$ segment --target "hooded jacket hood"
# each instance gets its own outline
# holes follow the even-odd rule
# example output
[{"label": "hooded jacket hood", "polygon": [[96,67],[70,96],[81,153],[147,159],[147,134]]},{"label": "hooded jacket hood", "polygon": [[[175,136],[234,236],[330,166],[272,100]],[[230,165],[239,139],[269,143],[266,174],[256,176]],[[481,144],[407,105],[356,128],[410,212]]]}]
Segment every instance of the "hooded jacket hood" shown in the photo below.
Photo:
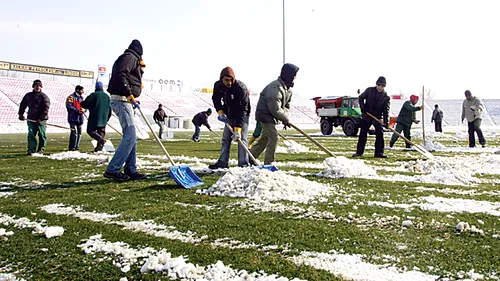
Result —
[{"label": "hooded jacket hood", "polygon": [[294,78],[296,75],[299,69],[296,65],[288,63],[287,63],[282,66],[280,77],[284,82],[287,87],[289,88],[294,86]]}]

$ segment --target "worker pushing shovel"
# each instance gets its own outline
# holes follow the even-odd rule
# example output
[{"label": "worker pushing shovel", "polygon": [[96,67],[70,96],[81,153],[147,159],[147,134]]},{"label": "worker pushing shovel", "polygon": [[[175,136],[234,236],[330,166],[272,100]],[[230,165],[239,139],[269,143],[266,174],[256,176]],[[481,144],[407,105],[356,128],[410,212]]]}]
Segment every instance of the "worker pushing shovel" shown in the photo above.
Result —
[{"label": "worker pushing shovel", "polygon": [[[413,142],[392,128],[388,126],[385,127],[388,128],[390,130],[395,134],[403,139],[409,144],[413,145],[417,152],[421,153],[424,156],[429,159],[431,159],[435,156],[423,147]],[[374,119],[382,125],[385,126],[383,122],[370,113],[368,112],[367,111],[367,115]]]}]

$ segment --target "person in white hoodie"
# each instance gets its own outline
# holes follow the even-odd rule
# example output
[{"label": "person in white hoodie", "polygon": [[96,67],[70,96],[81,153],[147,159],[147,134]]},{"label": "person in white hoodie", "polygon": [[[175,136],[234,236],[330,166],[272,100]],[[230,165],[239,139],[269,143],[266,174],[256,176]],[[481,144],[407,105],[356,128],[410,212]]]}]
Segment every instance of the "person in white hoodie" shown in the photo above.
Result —
[{"label": "person in white hoodie", "polygon": [[477,133],[479,142],[483,148],[486,147],[486,141],[480,128],[483,116],[484,106],[481,100],[477,97],[472,95],[470,91],[466,89],[465,94],[466,99],[463,101],[461,119],[462,117],[462,122],[467,118],[468,125],[469,143],[469,147],[475,147],[475,133]]}]

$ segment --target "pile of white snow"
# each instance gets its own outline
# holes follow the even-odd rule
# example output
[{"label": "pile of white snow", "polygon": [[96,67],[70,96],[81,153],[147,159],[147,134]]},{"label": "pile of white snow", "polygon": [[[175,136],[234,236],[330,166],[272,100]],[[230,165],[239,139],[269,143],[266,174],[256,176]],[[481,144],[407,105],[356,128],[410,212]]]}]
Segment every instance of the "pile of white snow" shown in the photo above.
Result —
[{"label": "pile of white snow", "polygon": [[365,177],[376,176],[377,174],[374,168],[366,165],[363,160],[355,160],[349,159],[343,156],[338,157],[331,157],[327,158],[324,162],[325,170],[319,173],[318,172],[318,176],[329,178],[344,178],[361,177]]},{"label": "pile of white snow", "polygon": [[0,213],[0,223],[6,226],[11,225],[17,228],[29,228],[33,229],[32,234],[43,234],[47,238],[57,237],[62,235],[64,232],[64,228],[59,226],[44,226],[45,222],[46,221],[42,221],[42,223],[34,222],[25,217],[17,219],[15,217]]},{"label": "pile of white snow", "polygon": [[[176,280],[237,280],[260,281],[288,281],[288,278],[275,275],[269,275],[262,271],[249,273],[245,270],[237,270],[225,265],[221,261],[205,266],[200,266],[187,262],[187,258],[182,256],[172,257],[172,254],[165,249],[158,251],[149,247],[141,249],[135,249],[123,242],[110,242],[103,239],[101,235],[96,235],[89,238],[85,243],[78,246],[87,254],[93,254],[101,252],[119,257],[113,264],[120,268],[122,272],[127,272],[131,270],[131,267],[141,263],[140,273],[155,272],[166,272],[169,279]],[[301,279],[295,278],[291,281],[301,281]]]},{"label": "pile of white snow", "polygon": [[307,265],[317,269],[325,270],[342,279],[359,281],[372,280],[386,281],[399,280],[426,281],[436,280],[439,276],[429,275],[415,270],[399,272],[399,269],[389,264],[383,265],[377,265],[364,262],[361,255],[356,255],[342,254],[334,251],[330,253],[302,252],[299,256],[291,257],[290,260],[298,265]]},{"label": "pile of white snow", "polygon": [[230,168],[228,172],[213,185],[209,189],[197,190],[197,193],[209,195],[250,198],[248,199],[269,201],[284,200],[305,203],[316,200],[323,201],[331,194],[333,190],[331,186],[322,184],[299,177],[292,176],[280,171],[273,172],[263,169],[235,168]]},{"label": "pile of white snow", "polygon": [[285,143],[286,147],[287,148],[279,146],[276,150],[276,153],[290,153],[294,154],[299,153],[309,152],[309,148],[300,144],[293,140],[284,140],[284,145]]}]

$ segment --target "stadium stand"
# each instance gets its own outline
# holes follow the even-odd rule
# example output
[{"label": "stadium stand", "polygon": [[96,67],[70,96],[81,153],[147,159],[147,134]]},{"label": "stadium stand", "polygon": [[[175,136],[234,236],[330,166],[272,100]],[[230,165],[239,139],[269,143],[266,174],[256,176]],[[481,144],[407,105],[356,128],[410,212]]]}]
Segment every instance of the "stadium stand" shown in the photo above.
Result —
[{"label": "stadium stand", "polygon": [[[162,103],[168,115],[178,119],[176,128],[182,128],[186,120],[190,123],[193,116],[197,113],[213,106],[210,93],[205,93],[195,90],[187,90],[183,92],[156,91],[145,90],[139,99],[144,113],[152,123],[152,113],[157,109],[158,103]],[[18,105],[25,94],[32,90],[32,79],[25,79],[9,77],[0,77],[0,123],[25,127],[25,123],[17,119]],[[50,123],[67,126],[65,103],[67,96],[74,91],[75,85],[70,82],[43,80],[43,90],[51,99],[51,108],[49,113]],[[292,100],[291,110],[291,123],[310,128],[319,128],[319,119],[316,115],[314,103],[310,98],[297,98]],[[444,126],[461,125],[461,107],[463,100],[426,100],[425,115],[425,125],[431,126],[430,120],[434,104],[438,104],[444,112]],[[486,110],[483,125],[500,125],[500,100],[494,99],[483,99]],[[256,105],[258,101],[258,95],[251,94],[250,98],[252,109],[252,113],[250,117],[250,130],[253,130],[255,123],[254,116]],[[391,103],[390,116],[397,116],[405,100],[398,100],[392,99]],[[211,114],[209,121],[215,128],[223,126],[217,120],[217,114]],[[83,85],[85,89],[85,97],[93,91],[93,85]],[[119,128],[119,121],[114,117],[109,121],[114,127]]]}]

